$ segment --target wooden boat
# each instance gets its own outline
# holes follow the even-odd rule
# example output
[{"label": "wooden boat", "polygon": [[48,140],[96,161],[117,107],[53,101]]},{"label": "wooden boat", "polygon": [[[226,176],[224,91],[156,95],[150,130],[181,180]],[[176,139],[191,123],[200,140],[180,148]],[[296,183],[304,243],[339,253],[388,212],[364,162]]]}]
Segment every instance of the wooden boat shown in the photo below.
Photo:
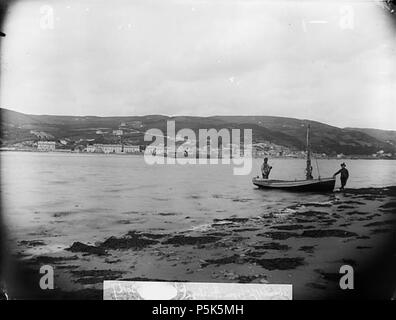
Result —
[{"label": "wooden boat", "polygon": [[314,179],[312,175],[311,157],[310,146],[310,127],[308,124],[307,133],[307,152],[306,179],[304,180],[281,180],[267,179],[256,177],[252,180],[253,184],[261,188],[275,189],[279,189],[291,191],[296,192],[329,192],[333,191],[336,181],[334,177],[324,178],[319,177]]},{"label": "wooden boat", "polygon": [[329,192],[333,190],[335,185],[335,178],[322,178],[307,180],[278,180],[257,178],[253,178],[253,184],[261,188],[283,189],[291,191],[317,192]]}]

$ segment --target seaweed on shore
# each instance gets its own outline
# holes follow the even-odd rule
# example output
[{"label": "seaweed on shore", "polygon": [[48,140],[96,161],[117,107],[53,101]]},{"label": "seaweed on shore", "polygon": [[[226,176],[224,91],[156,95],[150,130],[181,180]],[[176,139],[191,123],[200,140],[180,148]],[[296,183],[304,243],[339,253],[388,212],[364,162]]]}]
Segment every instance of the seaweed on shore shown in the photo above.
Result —
[{"label": "seaweed on shore", "polygon": [[296,225],[282,225],[274,226],[270,227],[273,229],[280,230],[290,231],[288,230],[296,230],[305,229],[314,228],[313,226],[309,226],[298,224],[294,224]]},{"label": "seaweed on shore", "polygon": [[245,254],[249,257],[256,258],[260,257],[260,258],[264,256],[266,253],[266,251],[250,251]]},{"label": "seaweed on shore", "polygon": [[236,202],[248,202],[254,199],[250,199],[246,198],[247,199],[243,198],[237,198],[239,199],[234,199],[231,201]]},{"label": "seaweed on shore", "polygon": [[268,270],[289,270],[294,269],[300,266],[304,265],[304,261],[305,259],[301,257],[295,257],[293,258],[284,258],[262,259],[251,259],[251,262],[253,262],[259,265]]},{"label": "seaweed on shore", "polygon": [[369,236],[364,235],[356,237],[356,239],[365,240],[371,239]]},{"label": "seaweed on shore", "polygon": [[311,223],[314,221],[311,219],[295,218],[295,221],[299,223]]},{"label": "seaweed on shore", "polygon": [[59,217],[68,216],[74,213],[75,212],[69,211],[59,211],[61,212],[57,212],[52,215],[57,218]]},{"label": "seaweed on shore", "polygon": [[[229,233],[225,232],[216,231],[214,232],[207,233],[207,236],[224,237],[225,237],[229,235]],[[240,237],[241,239],[243,238],[241,237]],[[234,231],[236,230],[231,230]],[[237,238],[239,238],[238,236]]]},{"label": "seaweed on shore", "polygon": [[309,237],[313,238],[328,237],[337,237],[346,238],[351,237],[358,236],[356,233],[344,230],[334,229],[326,229],[324,230],[318,229],[314,230],[306,230],[302,233],[301,237]]},{"label": "seaweed on shore", "polygon": [[322,203],[318,202],[310,202],[306,203],[301,203],[302,206],[309,207],[331,207],[332,205],[332,203],[326,202]]},{"label": "seaweed on shore", "polygon": [[322,211],[308,210],[309,211],[305,211],[299,212],[300,217],[301,216],[308,217],[316,217],[325,216],[329,214],[327,213]]},{"label": "seaweed on shore", "polygon": [[370,249],[373,247],[369,246],[357,246],[356,249],[361,249],[359,250],[364,249]]},{"label": "seaweed on shore", "polygon": [[387,209],[391,208],[396,210],[396,201],[390,201],[392,202],[388,202],[380,206],[382,208]]},{"label": "seaweed on shore", "polygon": [[231,218],[217,219],[217,218],[212,220],[215,222],[230,222],[241,223],[246,222],[250,219],[246,218],[243,218],[233,217]]},{"label": "seaweed on shore", "polygon": [[116,280],[120,278],[124,272],[120,271],[112,270],[108,269],[110,270],[71,270],[71,273],[75,276],[80,277],[73,282],[75,282],[83,284],[94,284],[103,282],[105,280]]},{"label": "seaweed on shore", "polygon": [[215,242],[221,239],[220,237],[212,236],[190,236],[180,235],[176,235],[162,242],[164,244],[168,244],[189,245],[197,245],[211,243]]},{"label": "seaweed on shore", "polygon": [[301,251],[312,254],[313,252],[314,254],[314,250],[316,246],[303,246],[299,248],[299,251]]},{"label": "seaweed on shore", "polygon": [[352,211],[345,213],[348,215],[366,215],[370,213],[366,212],[362,212],[358,211],[354,210],[356,211]]},{"label": "seaweed on shore", "polygon": [[396,224],[396,220],[387,220],[383,221],[379,221],[370,223],[363,225],[366,227],[379,226],[390,225],[394,225]]},{"label": "seaweed on shore", "polygon": [[262,250],[276,250],[285,251],[290,249],[291,248],[287,245],[282,244],[274,242],[269,242],[271,243],[260,244],[253,246],[255,249]]},{"label": "seaweed on shore", "polygon": [[143,232],[144,233],[140,233],[140,235],[150,239],[160,239],[165,237],[167,235],[163,234],[159,234]]},{"label": "seaweed on shore", "polygon": [[336,222],[338,221],[335,219],[323,219],[319,222],[323,225],[328,225],[326,226],[332,225]]},{"label": "seaweed on shore", "polygon": [[234,232],[247,232],[260,230],[260,228],[236,228],[231,230]]},{"label": "seaweed on shore", "polygon": [[157,213],[157,215],[164,216],[173,216],[177,215],[177,213],[171,212],[161,212]]},{"label": "seaweed on shore", "polygon": [[376,234],[389,233],[393,231],[393,230],[385,228],[380,228],[372,230],[371,229],[371,234]]},{"label": "seaweed on shore", "polygon": [[224,257],[216,259],[207,259],[200,265],[205,266],[211,264],[220,265],[231,264],[235,264],[243,262],[243,261],[239,255],[234,254],[234,255],[226,257]]},{"label": "seaweed on shore", "polygon": [[142,249],[148,246],[158,243],[158,240],[150,239],[143,235],[134,231],[129,231],[125,236],[118,238],[113,236],[109,238],[99,245],[101,249],[111,249],[115,250],[122,249]]},{"label": "seaweed on shore", "polygon": [[380,208],[377,210],[385,214],[395,214],[396,212],[396,210],[394,209],[384,209]]},{"label": "seaweed on shore", "polygon": [[314,282],[308,282],[310,283],[306,283],[306,285],[307,287],[316,289],[325,290],[327,288],[326,285]]},{"label": "seaweed on shore", "polygon": [[20,245],[31,247],[44,246],[45,244],[45,242],[41,240],[23,240],[19,242],[19,246]]},{"label": "seaweed on shore", "polygon": [[69,248],[65,249],[65,250],[73,252],[81,252],[91,254],[99,255],[99,256],[103,255],[107,255],[107,253],[103,248],[95,246],[88,245],[80,242],[74,242]]},{"label": "seaweed on shore", "polygon": [[334,273],[326,272],[322,270],[318,269],[317,269],[313,271],[319,273],[320,277],[325,280],[333,282],[335,281],[339,281],[339,280],[342,275],[338,273]]},{"label": "seaweed on shore", "polygon": [[349,205],[339,205],[337,209],[337,211],[341,211],[345,209],[353,209],[356,207]]},{"label": "seaweed on shore", "polygon": [[133,222],[130,220],[122,219],[124,220],[119,220],[118,219],[117,224],[130,224]]},{"label": "seaweed on shore", "polygon": [[351,225],[353,223],[344,223],[339,225],[341,227],[347,227]]},{"label": "seaweed on shore", "polygon": [[304,230],[301,234],[290,232],[268,232],[257,235],[260,236],[264,236],[269,237],[273,239],[280,240],[285,240],[292,237],[303,237],[301,238],[307,237],[311,238],[332,237],[337,237],[346,238],[351,237],[358,236],[356,233],[344,230],[334,229],[316,229],[314,230]]},{"label": "seaweed on shore", "polygon": [[257,234],[257,236],[262,236],[271,238],[275,240],[285,240],[292,237],[299,237],[299,234],[297,233],[289,232],[275,231],[273,232],[268,232]]},{"label": "seaweed on shore", "polygon": [[259,278],[261,283],[268,283],[267,279],[265,275],[239,275],[236,279],[237,282],[240,283],[251,283]]},{"label": "seaweed on shore", "polygon": [[365,203],[360,201],[354,200],[345,200],[341,203],[346,204],[353,204],[364,205]]},{"label": "seaweed on shore", "polygon": [[35,256],[27,261],[28,264],[33,264],[37,265],[46,264],[55,264],[67,261],[73,260],[77,260],[78,258],[77,256],[65,257],[60,257],[42,256]]},{"label": "seaweed on shore", "polygon": [[345,192],[346,194],[357,195],[366,195],[385,196],[392,196],[396,195],[396,186],[388,186],[390,187],[381,188],[377,188],[371,187],[367,188],[349,189],[348,188]]}]

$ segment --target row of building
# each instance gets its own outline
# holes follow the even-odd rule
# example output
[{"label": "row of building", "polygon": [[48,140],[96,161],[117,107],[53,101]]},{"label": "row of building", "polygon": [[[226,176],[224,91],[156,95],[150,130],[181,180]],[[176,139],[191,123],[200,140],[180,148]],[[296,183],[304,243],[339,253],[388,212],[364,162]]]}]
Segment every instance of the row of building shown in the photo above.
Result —
[{"label": "row of building", "polygon": [[192,144],[189,145],[184,143],[182,147],[178,146],[168,147],[162,144],[153,146],[153,145],[146,146],[145,153],[159,156],[163,155],[170,156],[179,155],[177,154],[181,152],[184,156],[194,157],[200,154],[208,154],[221,156],[226,154],[229,155],[234,155],[234,156],[243,154],[243,150],[241,150],[238,146],[230,144],[222,148],[218,148],[210,147],[209,150],[207,146],[199,148]]},{"label": "row of building", "polygon": [[140,146],[136,145],[113,144],[112,144],[96,144],[92,145],[88,145],[86,149],[87,152],[96,153],[138,153],[141,151]]},{"label": "row of building", "polygon": [[38,141],[37,145],[37,149],[40,151],[47,151],[45,152],[51,151],[55,151],[56,147],[56,145],[55,141]]},{"label": "row of building", "polygon": [[[142,148],[138,145],[112,144],[92,144],[94,145],[89,145],[81,151],[85,151],[91,153],[137,153],[142,152]],[[229,144],[223,148],[210,148],[209,154],[218,154],[219,156],[227,154],[235,156],[243,154],[243,149],[241,150],[237,145]],[[283,152],[275,148],[269,148],[264,150],[256,145],[252,145],[253,156],[287,156],[287,152]],[[151,145],[147,147],[146,152],[155,155],[161,155],[174,156],[176,150],[181,150],[177,146],[175,151],[174,147],[173,149],[168,148],[164,145],[151,146]],[[186,156],[194,156],[197,154],[206,154],[208,150],[206,147],[202,148],[198,148],[191,144],[190,146],[184,146],[183,151]],[[37,150],[46,152],[55,151],[56,147],[56,141],[38,141],[37,146]]]},{"label": "row of building", "polygon": [[[140,146],[136,145],[113,144],[94,144],[92,145],[88,145],[84,151],[94,153],[139,153],[141,150]],[[37,146],[37,151],[50,152],[56,150],[56,141],[38,141]]]},{"label": "row of building", "polygon": [[[292,150],[276,145],[270,144],[259,143],[248,146],[252,148],[252,157],[283,157],[304,158],[306,155],[305,151]],[[192,144],[188,146],[185,143],[182,150],[176,146],[176,148],[169,148],[163,144],[154,146],[150,145],[146,147],[146,153],[158,156],[178,156],[193,157],[204,154],[207,154],[208,150],[206,147],[198,148]],[[110,154],[108,153],[124,154],[141,153],[144,149],[144,147],[137,145],[115,144],[93,144],[86,147],[82,145],[76,150],[80,152],[99,153]],[[229,144],[223,148],[210,148],[208,153],[212,156],[221,157],[230,155],[233,156],[244,155],[244,150],[233,144]],[[56,149],[56,141],[37,141],[37,151],[48,152],[55,151]],[[393,154],[383,152],[385,151],[381,150],[371,156],[374,158],[392,158]],[[315,154],[315,157],[320,158],[326,158],[327,154]],[[337,154],[337,158],[344,158],[345,154]],[[61,148],[57,151],[68,151]],[[179,155],[180,151],[182,151],[181,155]]]}]

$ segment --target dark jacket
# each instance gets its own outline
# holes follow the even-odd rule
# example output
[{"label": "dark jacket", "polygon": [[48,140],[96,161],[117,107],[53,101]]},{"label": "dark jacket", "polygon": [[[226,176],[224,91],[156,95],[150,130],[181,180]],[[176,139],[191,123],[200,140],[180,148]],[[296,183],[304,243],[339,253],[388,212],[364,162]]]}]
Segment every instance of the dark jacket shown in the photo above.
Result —
[{"label": "dark jacket", "polygon": [[338,175],[340,172],[341,176],[341,179],[345,180],[349,178],[349,173],[347,169],[346,168],[342,168],[334,174],[334,176]]}]

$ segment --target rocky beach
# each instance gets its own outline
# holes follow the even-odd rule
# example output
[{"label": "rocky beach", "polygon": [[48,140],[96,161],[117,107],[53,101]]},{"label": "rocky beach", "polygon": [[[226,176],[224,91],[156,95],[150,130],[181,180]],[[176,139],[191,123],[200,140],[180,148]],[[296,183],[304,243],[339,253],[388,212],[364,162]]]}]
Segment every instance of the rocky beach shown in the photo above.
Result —
[{"label": "rocky beach", "polygon": [[[47,233],[28,234],[15,244],[15,257],[35,275],[40,266],[46,264],[54,266],[56,288],[52,297],[92,299],[102,299],[103,280],[176,281],[293,284],[293,299],[318,299],[336,295],[339,290],[340,266],[349,265],[355,269],[355,273],[365,269],[382,249],[395,240],[396,208],[396,187],[348,189],[344,192],[322,195],[320,201],[305,201],[303,194],[298,202],[282,207],[269,205],[257,216],[243,217],[233,214],[225,218],[216,218],[210,223],[170,233],[164,228],[156,228],[140,231],[133,228],[122,234],[116,234],[93,243],[81,241],[77,238],[51,253],[41,254],[40,250],[45,251]],[[125,212],[125,219],[117,222],[127,228],[139,216],[139,212]],[[61,214],[54,214],[55,222],[64,218]],[[238,198],[233,202],[244,202],[250,199]],[[183,218],[194,223],[192,217],[187,216]],[[389,255],[389,263],[395,258]]]}]

